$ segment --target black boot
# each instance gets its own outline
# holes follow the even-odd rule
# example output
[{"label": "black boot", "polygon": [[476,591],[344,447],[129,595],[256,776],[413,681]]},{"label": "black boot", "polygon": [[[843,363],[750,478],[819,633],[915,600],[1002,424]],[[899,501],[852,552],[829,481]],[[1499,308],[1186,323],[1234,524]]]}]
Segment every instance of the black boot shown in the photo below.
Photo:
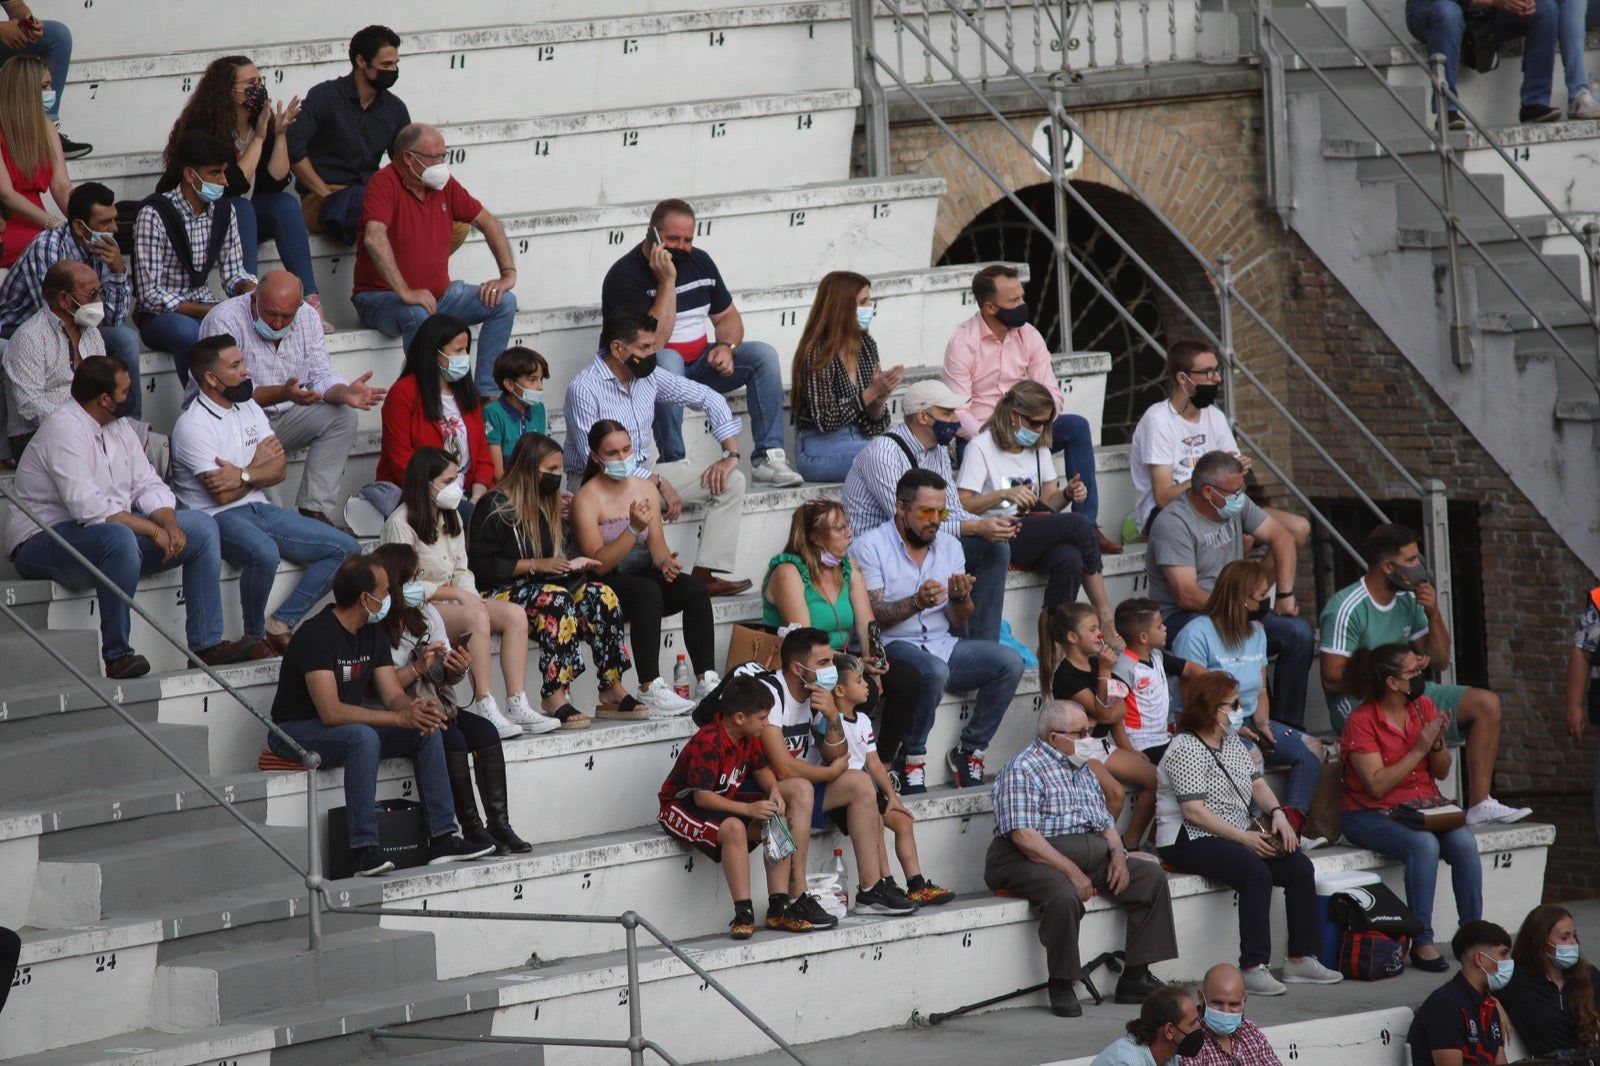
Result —
[{"label": "black boot", "polygon": [[526,853],[532,851],[532,845],[520,839],[509,824],[507,785],[503,747],[497,744],[492,747],[478,750],[474,754],[477,784],[483,803],[489,833],[506,853]]},{"label": "black boot", "polygon": [[495,845],[499,853],[498,842],[487,831],[480,818],[473,788],[468,752],[446,751],[446,758],[454,805],[463,838],[471,843]]}]

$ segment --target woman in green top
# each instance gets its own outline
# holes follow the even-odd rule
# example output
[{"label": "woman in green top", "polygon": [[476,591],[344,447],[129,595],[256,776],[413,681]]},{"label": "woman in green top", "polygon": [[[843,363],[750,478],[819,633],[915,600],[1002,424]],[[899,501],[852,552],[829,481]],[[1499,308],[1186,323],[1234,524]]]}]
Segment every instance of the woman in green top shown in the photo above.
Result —
[{"label": "woman in green top", "polygon": [[814,627],[828,633],[835,651],[857,651],[863,657],[872,693],[866,708],[875,722],[879,755],[891,769],[891,777],[898,781],[896,759],[920,684],[918,672],[905,663],[894,664],[872,654],[868,626],[875,621],[863,578],[847,555],[854,535],[841,502],[820,497],[800,505],[795,511],[785,551],[771,559],[763,587],[763,623],[772,627],[798,625]]}]

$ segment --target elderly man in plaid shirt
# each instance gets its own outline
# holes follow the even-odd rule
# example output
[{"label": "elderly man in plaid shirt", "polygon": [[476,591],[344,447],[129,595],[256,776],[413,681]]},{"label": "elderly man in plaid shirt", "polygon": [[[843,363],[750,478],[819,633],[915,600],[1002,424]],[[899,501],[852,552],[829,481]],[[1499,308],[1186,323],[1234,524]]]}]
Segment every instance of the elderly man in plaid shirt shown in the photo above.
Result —
[{"label": "elderly man in plaid shirt", "polygon": [[1159,864],[1146,859],[1130,860],[1086,753],[1077,751],[1091,737],[1091,726],[1083,709],[1071,701],[1050,701],[1041,709],[1036,739],[1002,767],[992,790],[996,834],[987,852],[984,876],[988,887],[1027,898],[1040,914],[1039,937],[1047,952],[1049,1006],[1058,1017],[1077,1017],[1083,1012],[1072,985],[1083,977],[1077,935],[1089,898],[1105,892],[1126,908],[1125,969],[1115,989],[1115,1003],[1137,1004],[1162,983],[1149,972],[1149,964],[1175,958],[1178,952],[1168,884]]}]

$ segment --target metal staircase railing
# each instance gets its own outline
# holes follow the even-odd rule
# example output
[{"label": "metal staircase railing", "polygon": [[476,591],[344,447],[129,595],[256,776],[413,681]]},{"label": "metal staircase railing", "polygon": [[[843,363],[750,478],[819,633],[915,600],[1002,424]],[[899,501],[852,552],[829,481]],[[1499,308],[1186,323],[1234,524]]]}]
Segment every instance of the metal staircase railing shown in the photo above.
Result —
[{"label": "metal staircase railing", "polygon": [[[1390,159],[1440,216],[1445,231],[1450,297],[1450,336],[1452,359],[1459,368],[1470,367],[1473,357],[1460,247],[1464,241],[1600,398],[1600,362],[1582,359],[1477,238],[1461,222],[1454,183],[1463,180],[1499,223],[1591,324],[1600,357],[1600,228],[1592,222],[1580,227],[1556,205],[1446,83],[1443,56],[1425,57],[1407,32],[1396,28],[1371,0],[1359,0],[1412,64],[1428,77],[1434,91],[1434,123],[1409,108],[1382,71],[1373,65],[1316,0],[1305,0],[1305,5],[1338,40],[1358,68],[1370,74],[1377,85],[1434,145],[1441,167],[1441,193],[1437,196],[1312,56],[1315,50],[1297,45],[1273,10],[1272,0],[1255,0],[1264,85],[1269,195],[1286,224],[1294,209],[1292,176],[1288,161],[1288,125],[1284,58],[1278,43],[1288,48],[1300,66],[1311,73]],[[1534,196],[1558,228],[1581,245],[1590,283],[1589,297],[1576,290],[1467,169],[1448,128],[1446,113],[1452,105],[1523,187]]]},{"label": "metal staircase railing", "polygon": [[[1063,105],[1060,75],[1053,76],[1048,90],[1018,64],[956,0],[939,0],[997,59],[1006,72],[1049,113],[1052,129],[1050,157],[1045,157],[906,13],[900,0],[853,0],[852,20],[870,164],[878,177],[888,175],[888,99],[876,76],[884,72],[906,100],[914,104],[1020,213],[1028,225],[1052,245],[1057,260],[1057,292],[1064,343],[1070,344],[1066,278],[1071,269],[1151,348],[1165,355],[1165,348],[1076,255],[1066,241],[1062,223],[1066,200],[1091,219],[1190,323],[1196,332],[1214,345],[1225,370],[1224,405],[1239,441],[1248,445],[1338,547],[1364,568],[1360,555],[1285,472],[1235,420],[1234,379],[1242,379],[1375,518],[1388,522],[1385,512],[1260,378],[1240,359],[1234,346],[1233,317],[1235,306],[1301,374],[1338,418],[1378,455],[1423,506],[1423,544],[1435,567],[1444,611],[1451,608],[1448,523],[1445,486],[1437,480],[1420,481],[1342,401],[1264,315],[1234,285],[1229,255],[1212,264],[1067,112]],[[893,16],[896,35],[907,32],[1049,177],[1057,198],[1056,224],[1048,224],[1029,208],[989,162],[962,137],[874,41],[874,12],[880,8]],[[1215,328],[1168,284],[1164,277],[1070,181],[1063,170],[1063,147],[1069,135],[1094,155],[1206,275],[1219,295],[1220,320]]]}]

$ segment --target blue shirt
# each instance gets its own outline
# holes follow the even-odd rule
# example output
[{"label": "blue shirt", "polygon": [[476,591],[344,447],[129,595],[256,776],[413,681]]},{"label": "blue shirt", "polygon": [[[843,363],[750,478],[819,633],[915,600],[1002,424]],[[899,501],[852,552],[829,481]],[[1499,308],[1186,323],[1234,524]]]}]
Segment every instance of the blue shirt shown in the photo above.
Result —
[{"label": "blue shirt", "polygon": [[1254,715],[1263,683],[1263,671],[1267,663],[1267,638],[1263,627],[1258,623],[1251,623],[1251,633],[1242,646],[1229,646],[1224,642],[1210,618],[1200,615],[1186,625],[1173,644],[1173,652],[1180,657],[1197,662],[1209,669],[1227,672],[1238,681],[1241,707],[1249,717]]},{"label": "blue shirt", "polygon": [[659,372],[633,379],[626,388],[605,361],[605,352],[597,353],[593,362],[573,378],[566,391],[564,409],[567,423],[564,447],[564,467],[569,474],[580,474],[588,461],[588,431],[598,420],[612,419],[627,427],[632,439],[637,476],[650,477],[653,418],[656,400],[687,406],[708,416],[713,438],[721,442],[737,436],[742,425],[719,394],[707,387],[670,372]]},{"label": "blue shirt", "polygon": [[[854,542],[851,548],[851,556],[860,568],[868,591],[882,590],[884,601],[892,601],[915,595],[923,583],[931,579],[945,584],[952,574],[964,573],[964,553],[959,540],[940,531],[919,565],[913,560],[897,526],[891,521],[873,528]],[[952,632],[945,603],[918,612],[882,632],[885,641],[904,641],[918,646],[939,658],[947,660],[958,639]]]},{"label": "blue shirt", "polygon": [[1102,1051],[1092,1062],[1090,1066],[1155,1066],[1153,1055],[1149,1048],[1136,1042],[1131,1036],[1124,1036],[1115,1041]]},{"label": "blue shirt", "polygon": [[46,271],[57,262],[70,259],[86,263],[94,268],[99,278],[105,311],[104,326],[118,326],[124,323],[130,304],[130,291],[127,273],[114,275],[108,265],[89,256],[67,223],[42,231],[28,245],[0,284],[0,331],[13,331],[43,305],[42,284]]},{"label": "blue shirt", "polygon": [[1045,837],[1102,832],[1114,824],[1098,781],[1088,765],[1075,770],[1066,757],[1040,740],[1036,739],[1002,767],[991,790],[996,836],[1006,836],[1018,829],[1033,829]]}]

